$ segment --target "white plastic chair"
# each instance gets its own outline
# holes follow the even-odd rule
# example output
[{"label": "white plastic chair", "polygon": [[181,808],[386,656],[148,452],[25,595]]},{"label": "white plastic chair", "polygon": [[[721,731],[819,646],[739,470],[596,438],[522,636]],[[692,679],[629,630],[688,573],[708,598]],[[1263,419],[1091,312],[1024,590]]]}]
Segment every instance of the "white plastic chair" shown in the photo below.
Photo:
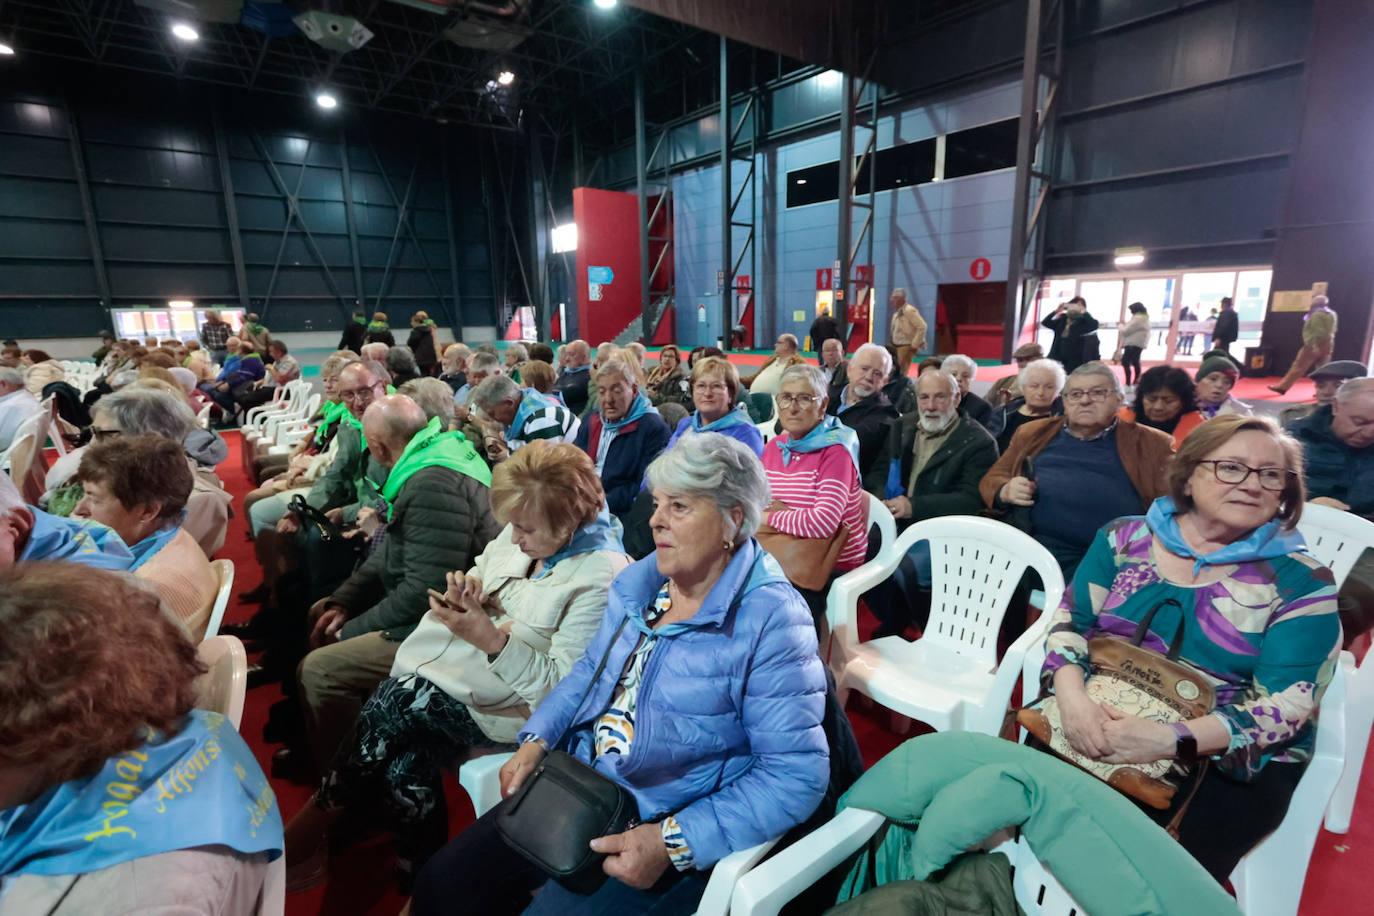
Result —
[{"label": "white plastic chair", "polygon": [[214,402],[207,402],[200,410],[197,414],[196,421],[197,426],[203,429],[209,429],[210,425],[210,415],[212,410],[215,405]]},{"label": "white plastic chair", "polygon": [[897,537],[895,520],[881,499],[867,492],[869,532],[876,526],[878,537],[878,548],[872,560],[837,577],[827,594],[826,628],[830,631],[823,647],[823,657],[829,666],[833,655],[835,645],[834,622],[844,616],[834,608],[834,603],[850,592],[847,584],[844,588],[837,588],[843,583],[851,583],[866,576],[866,570],[880,566],[887,551],[891,549]]},{"label": "white plastic chair", "polygon": [[[861,808],[847,808],[829,822],[742,877],[736,885],[730,908],[730,916],[774,916],[787,903],[807,889],[820,877],[837,867],[862,847],[887,821],[881,814]],[[1017,902],[1028,916],[1071,916],[1086,913],[1039,862],[1024,838],[1005,841],[990,851],[1006,854],[1015,870],[1012,883]]]},{"label": "white plastic chair", "polygon": [[[995,520],[970,516],[947,516],[914,523],[873,561],[833,585],[827,610],[833,634],[831,664],[835,671],[840,703],[845,703],[849,689],[856,689],[892,710],[933,726],[938,731],[973,731],[995,735],[1000,732],[1010,697],[1028,648],[1038,639],[1039,627],[1031,627],[1009,647],[1000,665],[997,660],[997,639],[1004,612],[1026,568],[1034,569],[1042,580],[1049,608],[1058,605],[1065,586],[1060,568],[1048,551],[1023,532]],[[932,598],[930,616],[922,638],[912,643],[896,635],[859,643],[857,629],[857,605],[860,595],[891,576],[909,549],[919,541],[930,542],[932,565]]]},{"label": "white plastic chair", "polygon": [[285,916],[286,882],[285,857],[283,853],[269,864],[263,887],[260,893],[257,912],[259,916]]},{"label": "white plastic chair", "polygon": [[208,670],[197,682],[197,707],[223,714],[237,730],[241,721],[247,685],[247,656],[242,643],[234,636],[218,635],[200,642],[197,652],[198,657]]},{"label": "white plastic chair", "polygon": [[[747,849],[731,853],[715,865],[696,912],[698,916],[726,916],[731,912],[730,903],[733,891],[739,878],[768,853],[776,843],[774,839]],[[480,817],[500,802],[499,770],[513,755],[508,752],[475,757],[463,763],[458,772],[458,782],[471,798],[476,816]]]},{"label": "white plastic chair", "polygon": [[[1348,681],[1346,706],[1348,743],[1345,768],[1326,814],[1326,829],[1343,835],[1348,832],[1359,786],[1370,734],[1374,726],[1374,665],[1368,655],[1362,665],[1352,667]],[[1374,550],[1374,523],[1348,512],[1308,502],[1304,507],[1298,528],[1306,540],[1309,551],[1332,570],[1338,587],[1343,583],[1366,547]]]},{"label": "white plastic chair", "polygon": [[208,639],[217,635],[223,619],[232,590],[235,574],[235,568],[233,562],[227,559],[219,559],[211,562],[219,584],[216,595],[212,605],[204,637]]}]

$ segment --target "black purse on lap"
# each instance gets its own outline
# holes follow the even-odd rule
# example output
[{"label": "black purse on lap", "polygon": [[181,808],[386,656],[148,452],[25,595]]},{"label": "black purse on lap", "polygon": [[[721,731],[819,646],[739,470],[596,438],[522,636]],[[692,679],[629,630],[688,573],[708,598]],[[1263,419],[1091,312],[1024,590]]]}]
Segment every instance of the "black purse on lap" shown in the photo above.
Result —
[{"label": "black purse on lap", "polygon": [[[594,891],[607,879],[601,865],[606,855],[590,849],[591,839],[623,832],[639,824],[638,804],[628,789],[558,748],[567,733],[567,727],[538,766],[511,797],[502,801],[494,811],[495,829],[506,844],[567,889],[585,895]],[[569,729],[603,672],[610,653],[627,621],[621,620],[569,722]]]}]

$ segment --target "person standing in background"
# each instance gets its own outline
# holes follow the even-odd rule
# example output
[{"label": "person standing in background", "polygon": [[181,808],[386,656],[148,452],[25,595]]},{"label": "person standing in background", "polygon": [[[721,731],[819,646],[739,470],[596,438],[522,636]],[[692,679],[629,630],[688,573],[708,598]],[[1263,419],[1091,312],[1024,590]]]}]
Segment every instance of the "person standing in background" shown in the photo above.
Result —
[{"label": "person standing in background", "polygon": [[1329,298],[1323,294],[1312,297],[1308,314],[1305,318],[1302,333],[1303,344],[1286,374],[1277,384],[1268,386],[1271,390],[1284,395],[1297,379],[1313,369],[1323,366],[1331,357],[1337,325],[1337,315],[1329,306]]},{"label": "person standing in background", "polygon": [[261,323],[259,315],[255,313],[248,313],[245,317],[244,323],[239,336],[250,344],[253,350],[259,354],[265,356],[269,354],[269,346],[271,339],[270,332],[266,326]]},{"label": "person standing in background", "polygon": [[210,354],[214,364],[222,366],[227,356],[227,343],[232,331],[230,324],[222,319],[218,310],[206,310],[205,315],[206,320],[201,327],[199,336],[201,344]]},{"label": "person standing in background", "polygon": [[1148,344],[1150,332],[1150,320],[1145,306],[1139,302],[1134,302],[1127,307],[1133,316],[1121,329],[1119,337],[1118,360],[1123,368],[1125,376],[1125,384],[1129,386],[1138,381],[1141,373],[1140,359],[1142,351]]},{"label": "person standing in background", "polygon": [[363,312],[359,310],[354,310],[341,336],[337,350],[349,350],[355,353],[360,353],[362,347],[367,341],[366,335],[367,331],[367,322]]},{"label": "person standing in background", "polygon": [[810,326],[809,333],[811,349],[820,354],[826,341],[832,339],[841,340],[841,334],[839,326],[829,306],[823,306],[821,311]]},{"label": "person standing in background", "polygon": [[1177,353],[1181,355],[1191,355],[1195,332],[1182,330],[1182,324],[1196,322],[1196,315],[1188,306],[1180,306],[1178,318],[1180,329],[1177,339]]},{"label": "person standing in background", "polygon": [[890,327],[890,341],[898,350],[897,371],[902,375],[906,375],[914,355],[925,350],[927,326],[918,309],[907,301],[907,291],[900,287],[893,290],[890,300],[893,311]]},{"label": "person standing in background", "polygon": [[1238,339],[1238,316],[1233,307],[1233,301],[1231,297],[1222,297],[1220,304],[1220,311],[1216,318],[1212,334],[1212,349],[1219,349],[1224,351],[1229,355],[1229,346]]},{"label": "person standing in background", "polygon": [[411,330],[408,337],[407,344],[415,354],[415,360],[423,377],[438,375],[439,355],[442,351],[439,342],[437,324],[422,310],[416,312],[411,318]]},{"label": "person standing in background", "polygon": [[1099,359],[1097,332],[1099,321],[1089,314],[1083,297],[1076,296],[1058,308],[1040,323],[1054,334],[1048,358],[1059,361],[1069,373],[1084,363]]}]

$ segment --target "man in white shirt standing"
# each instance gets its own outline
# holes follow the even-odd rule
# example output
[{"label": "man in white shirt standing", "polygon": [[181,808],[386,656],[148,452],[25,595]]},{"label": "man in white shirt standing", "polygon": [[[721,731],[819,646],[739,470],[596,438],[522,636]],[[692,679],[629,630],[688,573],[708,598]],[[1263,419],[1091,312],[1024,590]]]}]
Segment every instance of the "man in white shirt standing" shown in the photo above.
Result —
[{"label": "man in white shirt standing", "polygon": [[890,300],[893,311],[890,327],[890,341],[898,350],[898,367],[903,376],[907,373],[914,355],[924,350],[925,346],[927,326],[918,309],[907,301],[906,289],[898,287],[893,290]]},{"label": "man in white shirt standing", "polygon": [[38,413],[41,408],[40,404],[25,388],[23,371],[16,367],[0,367],[0,452],[7,450],[11,445],[19,426],[26,420]]}]

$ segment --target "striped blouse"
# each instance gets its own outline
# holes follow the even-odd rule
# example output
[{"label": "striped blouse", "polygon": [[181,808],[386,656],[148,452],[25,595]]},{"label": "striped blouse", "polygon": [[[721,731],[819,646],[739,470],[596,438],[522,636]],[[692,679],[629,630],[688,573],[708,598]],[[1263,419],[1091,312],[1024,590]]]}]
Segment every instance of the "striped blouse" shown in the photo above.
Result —
[{"label": "striped blouse", "polygon": [[[1341,645],[1341,629],[1336,610],[1336,591],[1330,570],[1305,553],[1296,552],[1278,558],[1232,564],[1229,573],[1216,582],[1188,587],[1163,579],[1154,560],[1155,540],[1144,516],[1114,519],[1097,533],[1052,619],[1042,682],[1048,689],[1054,672],[1067,663],[1081,665],[1088,674],[1087,640],[1102,634],[1130,639],[1140,619],[1161,601],[1176,598],[1185,612],[1181,658],[1204,671],[1215,690],[1215,715],[1226,725],[1232,740],[1216,760],[1223,773],[1251,781],[1268,761],[1296,762],[1310,759],[1315,736],[1310,722],[1322,691],[1332,676]],[[1143,644],[1162,653],[1179,623],[1178,611],[1161,610]]]},{"label": "striped blouse", "polygon": [[835,567],[840,572],[856,568],[864,562],[867,550],[867,500],[851,455],[843,445],[834,445],[796,456],[784,468],[779,443],[789,435],[785,433],[767,444],[761,457],[774,499],[786,504],[790,509],[771,513],[766,520],[771,526],[781,532],[807,538],[829,538],[844,524],[850,533]]}]

